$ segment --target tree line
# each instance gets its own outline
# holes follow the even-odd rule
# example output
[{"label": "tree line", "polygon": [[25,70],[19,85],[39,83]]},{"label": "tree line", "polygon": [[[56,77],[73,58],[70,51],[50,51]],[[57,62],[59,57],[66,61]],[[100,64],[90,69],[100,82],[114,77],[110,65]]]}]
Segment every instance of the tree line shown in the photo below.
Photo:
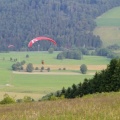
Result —
[{"label": "tree line", "polygon": [[[15,46],[12,50],[29,50],[27,47],[28,42],[32,39],[38,36],[47,36],[52,38],[56,40],[57,44],[57,46],[56,50],[60,50],[61,47],[70,48],[74,45],[77,47],[85,46],[88,47],[94,47],[94,48],[102,46],[102,42],[99,36],[97,36],[93,35],[93,30],[96,26],[96,24],[94,20],[95,18],[108,10],[112,8],[120,5],[120,1],[118,0],[68,0],[70,1],[62,0],[16,0],[8,0],[6,1],[0,0],[0,19],[1,17],[0,26],[0,51],[10,50],[12,49],[7,47],[9,44],[13,44]],[[48,42],[41,41],[40,44],[40,49],[43,50],[48,50],[52,45]],[[37,42],[33,47],[32,50],[37,50],[38,44]]]},{"label": "tree line", "polygon": [[90,94],[106,92],[114,92],[112,91],[116,92],[120,90],[120,73],[119,75],[120,71],[120,59],[112,59],[106,69],[99,72],[96,72],[94,76],[92,77],[94,78],[89,79],[85,78],[83,83],[80,82],[80,83],[76,85],[77,84],[73,84],[70,88],[69,86],[66,90],[64,87],[59,91],[55,92],[57,93],[52,93],[43,97],[43,99],[49,99],[54,96],[54,97],[61,98],[63,95],[66,98],[72,98],[81,97],[85,95]]}]

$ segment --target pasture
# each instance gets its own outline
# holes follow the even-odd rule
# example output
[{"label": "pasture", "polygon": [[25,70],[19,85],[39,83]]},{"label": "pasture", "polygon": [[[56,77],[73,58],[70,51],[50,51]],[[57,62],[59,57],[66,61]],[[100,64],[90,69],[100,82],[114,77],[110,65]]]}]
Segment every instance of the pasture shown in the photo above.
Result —
[{"label": "pasture", "polygon": [[[86,78],[91,78],[95,72],[95,71],[99,70],[104,69],[109,62],[110,60],[104,57],[94,56],[83,56],[83,60],[67,60],[69,59],[63,60],[57,60],[56,57],[59,52],[55,52],[52,54],[47,53],[49,52],[43,52],[39,51],[41,52],[14,52],[4,53],[0,53],[0,79],[0,95],[2,96],[6,93],[7,93],[18,98],[22,98],[26,95],[29,96],[34,97],[35,100],[37,100],[48,93],[53,92],[62,88],[63,87],[67,88],[67,87],[72,85],[73,83],[77,84],[81,82]],[[26,64],[31,63],[35,66],[39,67],[39,69],[42,65],[41,64],[41,60],[45,61],[44,67],[46,68],[49,66],[51,70],[50,72],[45,72],[41,73],[40,71],[31,73],[23,72],[13,72],[11,69],[12,64],[16,62],[10,60],[10,58],[15,59],[18,61],[26,60]],[[86,74],[81,74],[80,71],[80,65],[85,63],[88,67],[88,73]],[[64,68],[65,66],[66,70],[58,70],[58,68]],[[27,53],[29,56],[29,58],[26,58]]]},{"label": "pasture", "polygon": [[120,21],[119,23],[120,19],[120,13],[119,15],[120,11],[120,7],[116,7],[106,12],[100,16],[96,19],[97,26],[116,26],[116,27],[120,26]]},{"label": "pasture", "polygon": [[103,42],[103,46],[106,46],[114,44],[119,44],[120,46],[120,33],[119,35],[120,31],[120,21],[119,23],[120,19],[120,13],[119,15],[120,11],[120,7],[116,7],[108,11],[102,15],[98,17],[95,21],[97,23],[97,27],[95,28],[94,33],[95,35],[99,35],[101,38]]}]

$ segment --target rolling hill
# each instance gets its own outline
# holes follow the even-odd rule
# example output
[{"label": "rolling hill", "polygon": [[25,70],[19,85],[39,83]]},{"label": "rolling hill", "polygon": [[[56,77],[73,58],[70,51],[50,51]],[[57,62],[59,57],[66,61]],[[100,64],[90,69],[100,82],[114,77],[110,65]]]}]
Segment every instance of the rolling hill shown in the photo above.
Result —
[{"label": "rolling hill", "polygon": [[120,13],[119,15],[120,11],[120,7],[116,7],[106,12],[100,16],[95,20],[97,24],[97,26],[94,31],[95,36],[96,35],[99,35],[103,42],[103,46],[108,46],[114,44],[119,44],[120,46]]}]

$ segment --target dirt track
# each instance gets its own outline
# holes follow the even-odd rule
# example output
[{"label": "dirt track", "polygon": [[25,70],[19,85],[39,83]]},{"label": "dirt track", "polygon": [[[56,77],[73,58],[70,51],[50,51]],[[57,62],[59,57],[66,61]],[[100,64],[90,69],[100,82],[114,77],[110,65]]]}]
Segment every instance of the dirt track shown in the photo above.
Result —
[{"label": "dirt track", "polygon": [[[13,73],[18,74],[37,74],[50,75],[83,75],[83,74],[72,72],[31,72],[33,73],[25,72],[21,72],[13,71]],[[85,75],[94,75],[94,72],[90,72],[92,73],[88,73]]]}]

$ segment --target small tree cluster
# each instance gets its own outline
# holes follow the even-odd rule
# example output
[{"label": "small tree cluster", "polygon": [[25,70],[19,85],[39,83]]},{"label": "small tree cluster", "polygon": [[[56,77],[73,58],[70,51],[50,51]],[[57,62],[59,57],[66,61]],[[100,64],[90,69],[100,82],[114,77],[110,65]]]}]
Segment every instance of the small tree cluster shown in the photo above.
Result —
[{"label": "small tree cluster", "polygon": [[91,52],[91,56],[92,55],[104,56],[111,59],[117,58],[120,58],[120,57],[116,52],[115,54],[114,49],[110,49],[109,47],[105,48],[101,48],[97,49],[96,50]]},{"label": "small tree cluster", "polygon": [[78,50],[66,50],[68,51],[64,51],[60,53],[57,55],[57,59],[65,59],[63,58],[70,59],[78,59],[78,60],[82,59],[82,53]]},{"label": "small tree cluster", "polygon": [[19,70],[23,70],[23,66],[25,63],[24,59],[23,61],[14,63],[12,66],[12,70],[16,71]]}]

